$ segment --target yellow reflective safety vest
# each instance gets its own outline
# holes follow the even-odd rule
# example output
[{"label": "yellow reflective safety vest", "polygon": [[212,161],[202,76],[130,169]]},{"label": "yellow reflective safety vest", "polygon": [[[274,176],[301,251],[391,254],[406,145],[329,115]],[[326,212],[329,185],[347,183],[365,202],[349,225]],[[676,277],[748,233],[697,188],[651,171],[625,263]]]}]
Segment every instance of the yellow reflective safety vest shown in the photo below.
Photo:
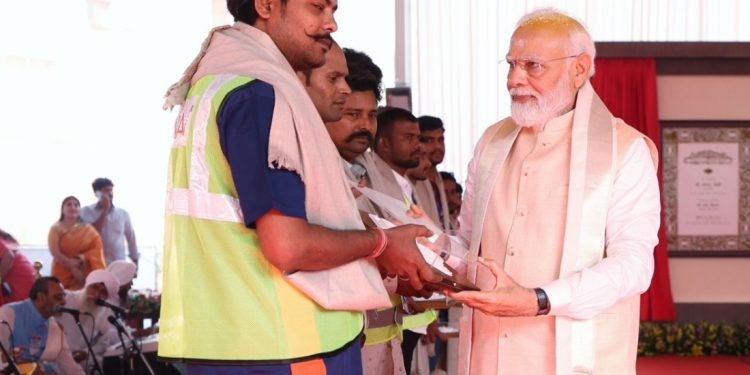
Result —
[{"label": "yellow reflective safety vest", "polygon": [[[369,327],[365,329],[365,346],[371,346],[389,342],[395,338],[403,340],[403,330],[425,327],[437,319],[437,312],[434,310],[427,310],[421,313],[410,315],[406,315],[400,312],[395,318],[393,324],[377,327]],[[402,311],[402,303],[401,296],[391,293],[390,297],[393,307],[384,309],[378,309],[376,314],[387,314],[391,316],[396,315],[395,311]],[[374,312],[368,311],[368,317]]]},{"label": "yellow reflective safety vest", "polygon": [[236,88],[252,83],[252,78],[233,75],[211,75],[202,78],[190,89],[175,126],[174,142],[171,153],[166,209],[163,285],[160,327],[159,357],[175,359],[274,363],[322,356],[340,349],[359,337],[363,327],[363,315],[359,312],[325,310],[286,281],[281,271],[268,262],[261,251],[256,231],[245,227],[230,169],[221,149],[216,116],[225,97]]}]

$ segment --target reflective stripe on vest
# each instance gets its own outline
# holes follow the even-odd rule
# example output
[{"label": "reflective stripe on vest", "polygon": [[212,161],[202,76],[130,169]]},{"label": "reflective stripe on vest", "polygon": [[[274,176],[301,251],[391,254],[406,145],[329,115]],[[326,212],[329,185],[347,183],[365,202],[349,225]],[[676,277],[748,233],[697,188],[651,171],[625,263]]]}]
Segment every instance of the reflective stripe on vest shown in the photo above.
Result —
[{"label": "reflective stripe on vest", "polygon": [[217,117],[222,102],[233,90],[251,82],[252,78],[227,75],[203,77],[193,85],[176,123],[170,166],[166,207],[164,263],[159,354],[162,358],[247,363],[286,363],[292,360],[322,356],[340,349],[357,338],[363,327],[362,313],[324,310],[285,280],[281,271],[268,262],[260,248],[256,231],[245,226],[230,169],[221,149]]},{"label": "reflective stripe on vest", "polygon": [[[238,200],[225,194],[208,193],[208,183],[210,174],[205,150],[207,141],[206,131],[211,115],[211,102],[219,89],[237,77],[233,75],[221,75],[216,77],[201,98],[197,113],[194,120],[194,126],[192,130],[192,146],[190,174],[190,189],[169,188],[166,197],[166,214],[183,215],[201,219],[232,222],[239,223],[244,222]],[[191,118],[188,116],[181,116],[177,125],[178,130],[183,132],[182,136],[187,137],[186,131],[191,128],[186,122]],[[182,147],[187,142],[175,142],[175,147]]]},{"label": "reflective stripe on vest", "polygon": [[195,191],[187,189],[172,188],[167,190],[166,203],[167,201],[166,214],[188,216],[200,219],[238,223],[244,223],[242,212],[238,200],[232,197],[221,194]]}]

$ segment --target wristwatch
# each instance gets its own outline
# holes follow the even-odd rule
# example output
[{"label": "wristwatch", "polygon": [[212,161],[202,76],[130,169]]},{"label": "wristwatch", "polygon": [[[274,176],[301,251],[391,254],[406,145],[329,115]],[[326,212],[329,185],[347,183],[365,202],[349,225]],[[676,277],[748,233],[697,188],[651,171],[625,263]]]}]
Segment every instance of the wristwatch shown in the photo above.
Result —
[{"label": "wristwatch", "polygon": [[538,309],[537,316],[541,315],[545,315],[549,313],[550,309],[550,305],[548,297],[546,293],[543,289],[539,288],[535,288],[534,291],[536,295],[538,305]]}]

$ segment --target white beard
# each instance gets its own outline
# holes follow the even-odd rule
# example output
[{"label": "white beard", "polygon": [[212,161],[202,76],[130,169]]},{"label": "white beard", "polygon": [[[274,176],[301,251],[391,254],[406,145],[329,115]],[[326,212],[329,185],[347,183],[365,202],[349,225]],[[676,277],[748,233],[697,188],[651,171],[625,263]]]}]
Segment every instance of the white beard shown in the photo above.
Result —
[{"label": "white beard", "polygon": [[97,305],[92,301],[87,298],[84,298],[83,302],[80,308],[81,313],[89,313],[93,315],[95,315],[100,311],[102,307]]},{"label": "white beard", "polygon": [[572,91],[572,80],[566,77],[558,82],[551,92],[544,96],[530,89],[511,88],[508,92],[512,95],[532,95],[536,100],[525,103],[511,102],[511,114],[514,121],[519,125],[525,127],[543,127],[548,121],[565,113],[567,109],[573,101],[575,96],[570,94]]}]

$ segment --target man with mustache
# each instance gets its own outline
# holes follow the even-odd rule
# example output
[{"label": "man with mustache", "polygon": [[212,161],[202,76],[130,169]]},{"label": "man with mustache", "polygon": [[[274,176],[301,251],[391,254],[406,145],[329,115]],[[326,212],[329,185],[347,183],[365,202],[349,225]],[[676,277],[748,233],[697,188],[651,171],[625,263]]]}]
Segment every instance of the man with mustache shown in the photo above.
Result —
[{"label": "man with mustache", "polygon": [[[354,160],[367,150],[377,129],[376,119],[378,102],[381,98],[381,88],[382,72],[366,54],[349,49],[333,49],[328,53],[326,64],[305,74],[299,78],[306,83],[306,88],[325,123],[326,128],[342,159],[343,169],[352,184],[369,187],[366,170]],[[386,278],[384,281],[393,302],[393,307],[366,311],[365,345],[361,348],[364,375],[385,375],[406,374],[400,348],[401,325],[404,313],[401,307],[400,297],[396,295],[397,285],[395,278]],[[335,80],[327,79],[332,71],[349,72],[345,77],[351,94],[346,96],[342,108],[336,105],[336,97],[331,95],[337,85]],[[358,208],[365,214],[381,215],[372,203],[364,196],[355,191]],[[343,68],[339,67],[339,60],[344,64]],[[309,84],[317,80],[318,84]]]},{"label": "man with mustache", "polygon": [[469,171],[461,218],[460,235],[471,243],[471,251],[484,266],[471,268],[468,275],[483,291],[447,294],[471,308],[465,308],[461,323],[459,373],[470,374],[635,374],[639,321],[639,294],[648,289],[653,271],[653,254],[660,222],[660,193],[656,174],[657,154],[653,142],[622,121],[612,116],[588,83],[594,72],[595,45],[582,23],[554,9],[543,9],[523,16],[513,34],[506,60],[508,64],[507,86],[512,100],[512,116],[490,127],[478,143]]},{"label": "man with mustache", "polygon": [[346,99],[342,111],[342,115],[337,119],[324,119],[327,130],[341,156],[350,164],[356,158],[364,153],[370,146],[377,130],[377,105],[381,97],[381,88],[382,72],[378,66],[364,53],[344,48],[344,54],[349,73],[346,79],[352,92]]},{"label": "man with mustache", "polygon": [[[333,49],[329,52],[326,64],[305,74],[309,79],[300,77],[305,82],[319,81],[319,84],[306,84],[306,88],[317,108],[333,143],[344,161],[344,170],[350,180],[365,186],[369,186],[364,167],[354,161],[370,147],[377,128],[377,105],[381,97],[382,70],[365,54],[351,49]],[[333,71],[348,72],[344,75],[348,90],[346,95],[330,95],[337,83],[329,79]],[[381,214],[366,198],[355,191],[356,200],[360,211]]]},{"label": "man with mustache", "polygon": [[[344,270],[358,270],[347,274],[355,279],[365,273],[379,279],[380,273],[408,278],[417,290],[426,282],[439,281],[416,249],[415,237],[429,235],[429,231],[419,226],[403,226],[383,231],[364,227],[337,152],[314,105],[296,73],[322,66],[333,43],[329,35],[338,29],[333,15],[339,5],[336,0],[227,0],[227,7],[237,23],[212,30],[200,53],[179,82],[169,89],[166,106],[182,105],[175,127],[167,192],[166,232],[159,357],[186,362],[189,374],[361,374],[360,344],[363,320],[361,310],[371,307],[360,295],[372,296],[379,306],[388,304],[388,296],[382,284],[352,283],[335,288],[324,281]],[[341,293],[342,288],[358,291]]]},{"label": "man with mustache", "polygon": [[[15,357],[15,361],[23,371],[28,371],[30,367],[36,367],[35,374],[85,375],[84,371],[78,365],[73,358],[62,328],[56,319],[61,315],[59,308],[66,305],[65,292],[59,279],[52,276],[38,277],[32,286],[27,299],[7,304],[0,307],[0,320],[8,325],[0,330],[0,339],[4,347]],[[6,369],[6,361],[0,357],[0,367]],[[50,371],[46,363],[56,366],[56,371]]]},{"label": "man with mustache", "polygon": [[373,189],[385,193],[398,200],[405,200],[419,205],[415,198],[413,186],[406,176],[407,169],[418,167],[420,161],[421,153],[419,138],[419,127],[415,116],[405,109],[393,107],[387,107],[378,114],[377,119],[378,128],[373,141],[373,150],[362,155],[360,159],[367,170]]}]

